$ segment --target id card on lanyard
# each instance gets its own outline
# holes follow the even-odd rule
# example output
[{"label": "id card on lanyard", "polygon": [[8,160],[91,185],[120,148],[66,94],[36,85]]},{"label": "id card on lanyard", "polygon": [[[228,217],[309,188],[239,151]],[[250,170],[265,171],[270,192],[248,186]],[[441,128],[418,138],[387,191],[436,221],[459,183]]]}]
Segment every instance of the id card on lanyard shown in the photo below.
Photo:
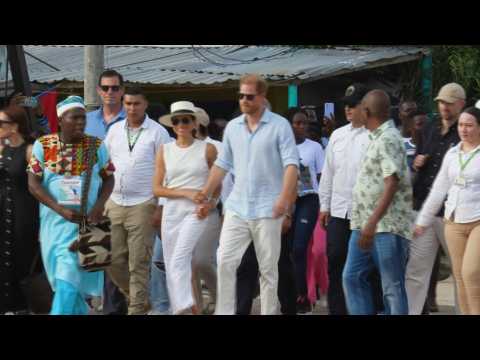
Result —
[{"label": "id card on lanyard", "polygon": [[128,165],[131,167],[134,167],[136,162],[135,159],[135,155],[134,157],[133,151],[138,140],[139,140],[141,133],[142,135],[143,128],[140,128],[136,134],[137,135],[133,134],[130,133],[130,129],[131,128],[127,127],[127,136],[129,151]]},{"label": "id card on lanyard", "polygon": [[80,176],[74,176],[72,177],[64,178],[60,181],[59,190],[60,188],[58,202],[61,205],[71,205],[80,206],[81,204],[82,180]]},{"label": "id card on lanyard", "polygon": [[455,185],[464,188],[467,186],[467,181],[463,173],[466,167],[469,163],[477,154],[480,150],[480,149],[477,149],[469,156],[465,162],[463,162],[461,152],[459,152],[459,155],[458,160],[460,169],[460,173],[455,180]]}]

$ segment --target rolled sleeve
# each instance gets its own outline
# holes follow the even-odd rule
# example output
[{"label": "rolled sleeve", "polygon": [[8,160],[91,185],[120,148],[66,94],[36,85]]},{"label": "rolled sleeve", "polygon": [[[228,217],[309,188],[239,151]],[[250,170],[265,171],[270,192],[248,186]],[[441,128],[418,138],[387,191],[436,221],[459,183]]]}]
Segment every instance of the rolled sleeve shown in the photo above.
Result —
[{"label": "rolled sleeve", "polygon": [[222,145],[222,149],[219,154],[214,164],[218,167],[228,172],[233,170],[233,155],[232,150],[231,143],[229,139],[230,133],[228,126],[225,131]]},{"label": "rolled sleeve", "polygon": [[282,164],[284,168],[290,165],[293,165],[299,168],[299,156],[293,132],[288,122],[285,119],[285,125],[280,129],[279,138],[279,148],[282,161]]},{"label": "rolled sleeve", "polygon": [[400,156],[401,152],[405,152],[405,148],[399,148],[398,144],[388,140],[384,140],[386,141],[382,141],[379,147],[380,157],[380,166],[382,171],[383,179],[396,174],[398,175],[401,168],[401,162],[404,157]]}]

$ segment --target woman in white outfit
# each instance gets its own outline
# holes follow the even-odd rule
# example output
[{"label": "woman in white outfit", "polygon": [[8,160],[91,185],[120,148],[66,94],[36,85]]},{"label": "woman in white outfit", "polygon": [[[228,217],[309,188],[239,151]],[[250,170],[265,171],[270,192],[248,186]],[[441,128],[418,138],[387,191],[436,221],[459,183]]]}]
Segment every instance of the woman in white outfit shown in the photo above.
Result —
[{"label": "woman in white outfit", "polygon": [[194,138],[193,134],[198,118],[194,105],[190,102],[182,101],[171,104],[171,114],[159,119],[162,124],[172,127],[177,136],[177,141],[162,146],[157,154],[156,163],[156,169],[153,186],[155,196],[167,199],[163,212],[161,230],[161,234],[166,270],[167,284],[173,314],[199,314],[192,292],[192,259],[194,250],[199,240],[203,238],[210,228],[218,222],[218,213],[214,211],[220,188],[201,211],[197,212],[197,206],[194,202],[194,198],[198,191],[202,189],[208,179],[209,171],[217,156],[217,152],[214,146]]},{"label": "woman in white outfit", "polygon": [[458,130],[461,141],[458,145],[451,148],[446,154],[443,160],[442,165],[427,199],[417,219],[414,236],[421,236],[427,227],[431,225],[436,214],[445,200],[445,236],[452,263],[452,268],[458,294],[460,309],[463,315],[480,315],[480,171],[480,109],[471,107],[464,110],[458,121]]},{"label": "woman in white outfit", "polygon": [[[220,213],[209,227],[197,244],[193,256],[192,267],[194,282],[193,284],[194,288],[195,301],[202,313],[206,315],[212,315],[215,309],[217,281],[216,254],[219,243],[221,228]],[[196,107],[197,119],[195,137],[199,140],[204,141],[215,146],[218,155],[221,151],[222,143],[213,139],[208,136],[208,126],[210,122],[209,115],[201,108]],[[202,290],[201,281],[203,281],[208,291],[209,297],[208,303],[204,304]],[[219,197],[223,200],[222,196]]]}]

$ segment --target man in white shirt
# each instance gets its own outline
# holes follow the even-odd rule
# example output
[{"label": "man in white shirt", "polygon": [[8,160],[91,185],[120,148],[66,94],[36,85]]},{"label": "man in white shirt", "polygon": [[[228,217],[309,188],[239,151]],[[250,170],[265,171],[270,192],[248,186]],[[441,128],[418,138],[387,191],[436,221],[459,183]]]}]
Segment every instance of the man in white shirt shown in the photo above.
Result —
[{"label": "man in white shirt", "polygon": [[108,270],[109,275],[114,282],[125,294],[129,300],[128,315],[144,315],[147,310],[149,275],[154,239],[155,228],[160,225],[161,215],[161,207],[157,206],[157,200],[153,194],[152,184],[154,172],[155,156],[160,146],[170,141],[169,135],[165,128],[150,118],[145,112],[148,106],[148,102],[141,90],[132,88],[126,91],[124,98],[124,107],[127,113],[126,120],[116,123],[110,128],[105,142],[117,172],[115,179],[115,186],[109,201],[106,205],[106,211],[112,223],[112,264]]},{"label": "man in white shirt", "polygon": [[[361,110],[361,101],[368,92],[368,88],[362,84],[354,84],[348,87],[344,98],[346,118],[351,123],[335,130],[331,136],[326,151],[326,155],[319,187],[320,209],[319,221],[321,225],[327,232],[327,250],[329,283],[328,298],[329,314],[334,315],[348,315],[342,283],[342,273],[347,255],[349,238],[351,234],[350,225],[353,189],[362,159],[370,142],[367,129],[362,125]],[[375,292],[380,292],[378,281],[374,281]],[[374,298],[378,301],[378,293]],[[381,308],[381,303],[376,305]]]}]

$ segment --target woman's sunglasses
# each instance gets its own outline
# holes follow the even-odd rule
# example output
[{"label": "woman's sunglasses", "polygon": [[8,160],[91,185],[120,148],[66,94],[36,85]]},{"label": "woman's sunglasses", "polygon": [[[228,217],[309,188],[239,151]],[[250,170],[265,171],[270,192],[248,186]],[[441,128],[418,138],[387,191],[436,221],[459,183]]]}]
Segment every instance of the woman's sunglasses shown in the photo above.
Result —
[{"label": "woman's sunglasses", "polygon": [[184,125],[189,125],[192,121],[192,119],[188,117],[183,117],[185,118],[173,118],[171,121],[174,127],[175,126],[176,126],[180,124],[180,123]]}]

